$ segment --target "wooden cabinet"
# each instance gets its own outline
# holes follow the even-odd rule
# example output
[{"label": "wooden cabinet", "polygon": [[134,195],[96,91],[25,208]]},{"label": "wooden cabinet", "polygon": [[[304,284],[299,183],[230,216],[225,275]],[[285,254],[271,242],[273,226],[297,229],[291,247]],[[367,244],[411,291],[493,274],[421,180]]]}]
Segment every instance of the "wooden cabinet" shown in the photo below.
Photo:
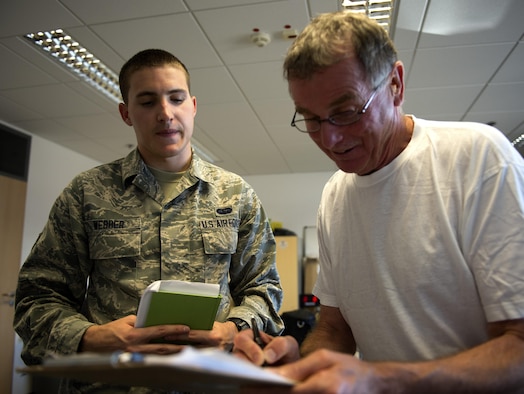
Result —
[{"label": "wooden cabinet", "polygon": [[282,305],[279,313],[295,310],[299,308],[299,283],[301,283],[300,272],[298,258],[298,236],[275,236],[276,244],[276,261],[277,269],[279,273],[284,296]]},{"label": "wooden cabinet", "polygon": [[2,272],[0,276],[0,347],[2,351],[0,358],[0,393],[11,393],[12,385],[13,359],[15,334],[13,327],[14,309],[14,298],[21,258],[25,206],[27,185],[24,181],[0,175],[0,268]]},{"label": "wooden cabinet", "polygon": [[31,136],[13,129],[0,122],[0,269],[2,273],[0,277],[0,347],[2,351],[0,357],[0,393],[7,393],[16,392],[12,387],[14,345],[15,333],[13,328],[14,306],[14,298],[21,261],[25,207],[26,200],[28,171],[31,141]]}]

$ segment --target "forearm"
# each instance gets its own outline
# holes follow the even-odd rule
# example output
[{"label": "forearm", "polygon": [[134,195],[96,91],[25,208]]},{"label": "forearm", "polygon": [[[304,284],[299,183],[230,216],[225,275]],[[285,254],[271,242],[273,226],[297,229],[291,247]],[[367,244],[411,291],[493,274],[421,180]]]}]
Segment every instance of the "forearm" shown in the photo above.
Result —
[{"label": "forearm", "polygon": [[254,288],[247,291],[240,305],[233,307],[228,318],[239,318],[251,325],[251,317],[255,316],[258,326],[265,332],[272,335],[279,335],[282,331],[284,327],[281,318],[273,305],[273,301],[269,295],[262,293],[268,289],[258,289]]},{"label": "forearm", "polygon": [[351,329],[340,312],[339,308],[321,305],[320,309],[319,318],[313,330],[306,338],[302,344],[300,351],[301,355],[306,355],[318,349],[327,349],[346,354],[354,354],[356,349],[355,341]]},{"label": "forearm", "polygon": [[256,204],[239,230],[239,241],[237,252],[232,257],[230,268],[230,290],[236,306],[231,312],[231,317],[237,317],[249,322],[252,315],[261,317],[258,323],[260,328],[272,335],[279,335],[285,327],[278,313],[282,301],[283,295],[278,273],[276,269],[276,244],[269,225],[261,208]]},{"label": "forearm", "polygon": [[[78,350],[81,352],[109,352],[119,350],[125,350],[130,345],[134,345],[148,342],[150,338],[144,339],[141,334],[152,328],[144,329],[134,329],[136,319],[136,315],[130,315],[101,325],[94,324],[85,330]],[[187,330],[179,329],[183,332]]]},{"label": "forearm", "polygon": [[23,340],[24,344],[22,352],[22,358],[27,365],[42,363],[43,359],[51,354],[71,354],[77,351],[84,332],[91,324],[81,315],[75,313],[65,308],[55,307],[51,305],[43,306],[35,306],[28,308],[19,303],[15,316],[14,328]]},{"label": "forearm", "polygon": [[274,242],[265,242],[259,241],[250,246],[242,246],[244,252],[235,254],[232,258],[230,266],[230,279],[229,286],[232,298],[235,306],[230,310],[228,318],[239,318],[249,323],[253,316],[257,317],[257,324],[265,331],[273,335],[278,335],[283,329],[283,323],[278,313],[282,300],[282,291],[275,265],[275,255]]},{"label": "forearm", "polygon": [[356,350],[355,343],[352,334],[347,325],[331,326],[321,321],[319,321],[311,333],[304,340],[300,348],[301,355],[304,356],[318,349],[327,349],[347,354],[354,354]]},{"label": "forearm", "polygon": [[524,341],[516,335],[510,334],[505,334],[476,347],[448,358],[418,363],[377,363],[376,366],[382,381],[388,387],[386,392],[400,392],[408,394],[424,393],[429,394],[452,393],[456,394],[465,393],[473,393],[477,394],[488,393],[524,393]]},{"label": "forearm", "polygon": [[[52,353],[63,354],[68,354],[76,352],[82,336],[87,327],[92,324],[79,312],[81,305],[80,299],[76,305],[73,300],[66,300],[62,294],[72,294],[71,288],[59,280],[53,280],[52,270],[47,266],[48,279],[39,274],[45,266],[28,260],[21,269],[17,288],[15,308],[14,328],[24,342],[24,347],[22,353],[23,360],[28,364],[40,363],[44,357]],[[61,276],[58,272],[57,277]]]}]

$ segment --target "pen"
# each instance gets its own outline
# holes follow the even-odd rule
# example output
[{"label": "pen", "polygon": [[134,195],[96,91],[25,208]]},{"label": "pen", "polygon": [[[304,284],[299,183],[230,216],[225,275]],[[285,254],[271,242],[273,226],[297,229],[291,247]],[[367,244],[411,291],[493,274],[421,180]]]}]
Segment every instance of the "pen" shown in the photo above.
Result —
[{"label": "pen", "polygon": [[262,349],[264,348],[266,344],[265,344],[260,335],[260,330],[259,332],[258,326],[254,317],[251,320],[254,339],[254,340]]}]

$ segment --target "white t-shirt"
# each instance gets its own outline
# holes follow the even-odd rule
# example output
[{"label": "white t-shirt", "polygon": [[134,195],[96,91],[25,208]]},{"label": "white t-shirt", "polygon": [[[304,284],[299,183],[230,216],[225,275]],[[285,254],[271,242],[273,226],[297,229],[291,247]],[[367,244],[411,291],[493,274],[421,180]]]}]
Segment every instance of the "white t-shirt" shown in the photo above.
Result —
[{"label": "white t-shirt", "polygon": [[486,322],[497,321],[524,317],[524,160],[500,132],[486,125],[473,123],[427,121],[413,118],[415,122],[413,137],[405,150],[387,166],[372,174],[363,177],[338,171],[326,184],[319,209],[318,220],[320,255],[320,272],[314,291],[323,305],[338,307],[351,328],[363,359],[408,361],[425,360],[450,355],[488,340]]}]

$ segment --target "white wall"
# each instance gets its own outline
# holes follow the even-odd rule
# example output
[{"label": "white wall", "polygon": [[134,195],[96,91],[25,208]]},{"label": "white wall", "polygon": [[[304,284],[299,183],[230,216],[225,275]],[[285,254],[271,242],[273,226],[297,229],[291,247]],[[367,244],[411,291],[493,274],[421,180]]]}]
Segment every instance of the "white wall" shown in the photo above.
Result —
[{"label": "white wall", "polygon": [[32,141],[28,180],[28,184],[25,213],[23,242],[22,249],[22,262],[26,258],[48,218],[49,211],[59,194],[72,179],[77,174],[101,163],[37,136],[33,136]]},{"label": "white wall", "polygon": [[272,221],[282,222],[282,227],[295,233],[299,238],[299,257],[302,257],[302,250],[303,230],[305,226],[315,226],[317,211],[321,195],[324,185],[333,173],[331,172],[320,172],[316,173],[287,174],[252,176],[247,176],[243,178],[253,187],[261,200],[267,214]]}]

